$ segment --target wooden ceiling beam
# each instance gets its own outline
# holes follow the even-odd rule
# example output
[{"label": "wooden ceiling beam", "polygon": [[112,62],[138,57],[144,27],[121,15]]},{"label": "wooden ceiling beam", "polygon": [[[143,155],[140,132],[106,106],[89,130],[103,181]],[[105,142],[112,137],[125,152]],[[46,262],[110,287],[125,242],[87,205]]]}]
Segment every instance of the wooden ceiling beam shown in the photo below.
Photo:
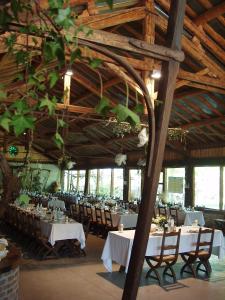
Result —
[{"label": "wooden ceiling beam", "polygon": [[93,29],[103,29],[114,26],[120,25],[122,24],[140,20],[145,18],[146,14],[151,12],[144,9],[146,8],[142,6],[140,7],[135,7],[123,10],[115,11],[109,12],[111,13],[106,13],[97,15],[84,17],[82,16],[78,17],[76,23],[78,26],[82,24],[83,25],[87,26]]},{"label": "wooden ceiling beam", "polygon": [[[209,9],[213,8],[213,4],[208,0],[198,0],[199,4],[203,6],[204,8]],[[217,18],[220,23],[224,26],[225,26],[225,18],[222,16],[218,16]]]},{"label": "wooden ceiling beam", "polygon": [[[224,48],[225,48],[225,41],[224,37],[215,31],[211,26],[206,23],[202,26],[201,27],[210,37],[211,38],[218,43]],[[186,5],[186,12],[189,17],[191,17],[192,20],[198,17],[198,15],[190,6]],[[205,3],[207,2],[204,0],[204,4]],[[224,24],[222,25],[225,25],[225,21]],[[221,18],[220,16],[219,18]],[[204,6],[205,8],[205,5]]]},{"label": "wooden ceiling beam", "polygon": [[[224,50],[215,43],[209,38],[186,16],[184,20],[184,26],[195,36],[204,44],[204,46],[208,48],[213,54],[217,56],[220,60],[225,61],[225,54]],[[203,56],[204,53],[199,53],[198,49],[192,49],[194,46],[192,41],[191,41],[183,35],[182,44],[183,49],[185,50],[188,45],[187,39],[190,43],[190,45],[191,49],[187,49],[188,52],[192,51],[193,54],[195,52],[193,50],[197,51],[195,55],[201,60],[198,61],[203,62],[201,61],[206,60],[204,56],[208,57],[207,56],[206,54]],[[157,0],[157,1],[167,12],[169,11],[170,3],[168,0]],[[220,75],[221,79],[224,78],[224,70],[217,65],[217,64],[212,61],[213,65],[212,66],[204,64],[211,69],[214,67],[217,71],[218,73],[218,68],[221,69],[221,73],[220,71],[218,75]],[[160,22],[168,22],[164,18],[159,16],[156,21],[156,22],[160,20],[162,21]]]},{"label": "wooden ceiling beam", "polygon": [[225,90],[220,88],[215,87],[207,85],[208,84],[204,84],[192,82],[189,81],[186,85],[192,87],[197,88],[199,89],[208,91],[217,93],[221,94],[225,94]]},{"label": "wooden ceiling beam", "polygon": [[197,26],[202,25],[220,16],[225,13],[225,2],[223,2],[209,9],[205,12],[194,19],[194,21]]},{"label": "wooden ceiling beam", "polygon": [[[191,57],[195,59],[198,63],[202,64],[202,66],[206,67],[214,74],[222,79],[224,79],[225,77],[223,68],[222,68],[212,59],[207,55],[204,53],[200,53],[191,40],[184,35],[183,34],[182,41],[182,49]],[[159,15],[156,19],[156,25],[159,26],[162,31],[166,33],[167,24],[167,20],[164,18],[160,16]]]},{"label": "wooden ceiling beam", "polygon": [[213,118],[201,120],[196,122],[191,122],[187,124],[180,125],[181,128],[186,129],[199,127],[203,126],[207,126],[223,122],[225,122],[225,116],[223,116],[221,117]]},{"label": "wooden ceiling beam", "polygon": [[200,83],[204,85],[212,86],[215,87],[220,88],[225,90],[225,81],[210,77],[202,75],[200,74],[202,73],[193,73],[185,71],[180,69],[178,76],[180,79],[184,79],[188,81]]}]

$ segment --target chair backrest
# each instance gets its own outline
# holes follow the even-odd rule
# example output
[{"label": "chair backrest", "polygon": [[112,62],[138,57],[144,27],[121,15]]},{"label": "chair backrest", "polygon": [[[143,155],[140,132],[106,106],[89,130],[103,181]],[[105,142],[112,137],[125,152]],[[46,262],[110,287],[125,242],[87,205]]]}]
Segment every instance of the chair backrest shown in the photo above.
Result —
[{"label": "chair backrest", "polygon": [[80,218],[84,217],[85,215],[84,209],[84,205],[83,204],[79,204],[79,212]]},{"label": "chair backrest", "polygon": [[203,248],[206,253],[204,254],[209,257],[210,257],[212,252],[213,241],[215,229],[209,228],[202,228],[200,227],[197,240],[196,249],[197,250],[195,252],[197,257],[200,251],[201,252]]},{"label": "chair backrest", "polygon": [[178,225],[178,208],[174,207],[170,207],[169,209],[169,213],[170,215],[174,220],[176,225]]},{"label": "chair backrest", "polygon": [[159,215],[166,216],[167,218],[167,208],[162,206],[159,206],[158,209]]},{"label": "chair backrest", "polygon": [[92,209],[91,206],[86,206],[86,209],[87,217],[89,217],[91,221],[95,221],[93,219]]},{"label": "chair backrest", "polygon": [[101,224],[105,224],[103,222],[102,214],[102,212],[101,208],[95,208],[96,218],[97,223]]},{"label": "chair backrest", "polygon": [[[165,251],[169,250],[173,250],[172,253],[173,251],[172,255],[174,255],[174,259],[175,261],[178,257],[179,253],[179,245],[180,241],[181,227],[178,231],[170,232],[166,232],[166,230],[164,230],[164,231],[162,239],[161,251],[160,256],[161,256],[161,260],[163,260],[163,255],[165,255]],[[166,254],[167,256],[167,253]]]},{"label": "chair backrest", "polygon": [[113,227],[112,216],[110,211],[108,210],[104,210],[105,220],[105,225],[109,227]]}]

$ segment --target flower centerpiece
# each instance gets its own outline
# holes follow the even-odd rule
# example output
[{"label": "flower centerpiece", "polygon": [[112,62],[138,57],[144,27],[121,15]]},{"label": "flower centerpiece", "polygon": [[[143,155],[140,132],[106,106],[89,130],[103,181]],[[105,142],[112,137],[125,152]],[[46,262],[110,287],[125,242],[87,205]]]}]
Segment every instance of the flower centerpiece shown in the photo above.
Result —
[{"label": "flower centerpiece", "polygon": [[163,228],[167,222],[167,218],[165,216],[159,215],[161,216],[157,216],[157,217],[152,219],[152,223],[157,224],[155,225],[159,225],[158,226]]}]

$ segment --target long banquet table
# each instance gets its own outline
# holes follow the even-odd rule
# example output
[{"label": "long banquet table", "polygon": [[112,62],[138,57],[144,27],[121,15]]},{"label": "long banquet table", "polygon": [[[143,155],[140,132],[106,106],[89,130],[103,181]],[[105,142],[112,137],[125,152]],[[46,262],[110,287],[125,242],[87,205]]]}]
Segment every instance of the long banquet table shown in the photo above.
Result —
[{"label": "long banquet table", "polygon": [[[121,265],[125,267],[125,272],[127,272],[129,264],[130,258],[134,237],[135,230],[127,230],[122,232],[114,231],[109,232],[107,239],[105,243],[101,259],[102,259],[105,267],[109,272],[112,272],[112,260]],[[179,253],[182,253],[194,250],[197,241],[198,231],[194,230],[189,226],[185,227],[182,227],[180,240]],[[146,252],[146,255],[159,255],[162,241],[162,233],[156,233],[150,234]],[[219,259],[223,259],[225,255],[225,248],[223,235],[221,230],[215,230],[214,240],[213,243],[213,247],[217,251],[217,255]]]}]

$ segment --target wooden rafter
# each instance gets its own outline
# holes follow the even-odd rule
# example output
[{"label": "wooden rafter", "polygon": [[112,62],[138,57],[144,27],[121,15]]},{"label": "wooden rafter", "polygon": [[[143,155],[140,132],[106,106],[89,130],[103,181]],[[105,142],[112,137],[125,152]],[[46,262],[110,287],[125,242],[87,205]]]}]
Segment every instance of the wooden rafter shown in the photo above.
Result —
[{"label": "wooden rafter", "polygon": [[194,19],[195,24],[199,26],[200,25],[202,25],[220,16],[224,13],[225,13],[225,2],[223,2],[209,9],[205,12]]}]

